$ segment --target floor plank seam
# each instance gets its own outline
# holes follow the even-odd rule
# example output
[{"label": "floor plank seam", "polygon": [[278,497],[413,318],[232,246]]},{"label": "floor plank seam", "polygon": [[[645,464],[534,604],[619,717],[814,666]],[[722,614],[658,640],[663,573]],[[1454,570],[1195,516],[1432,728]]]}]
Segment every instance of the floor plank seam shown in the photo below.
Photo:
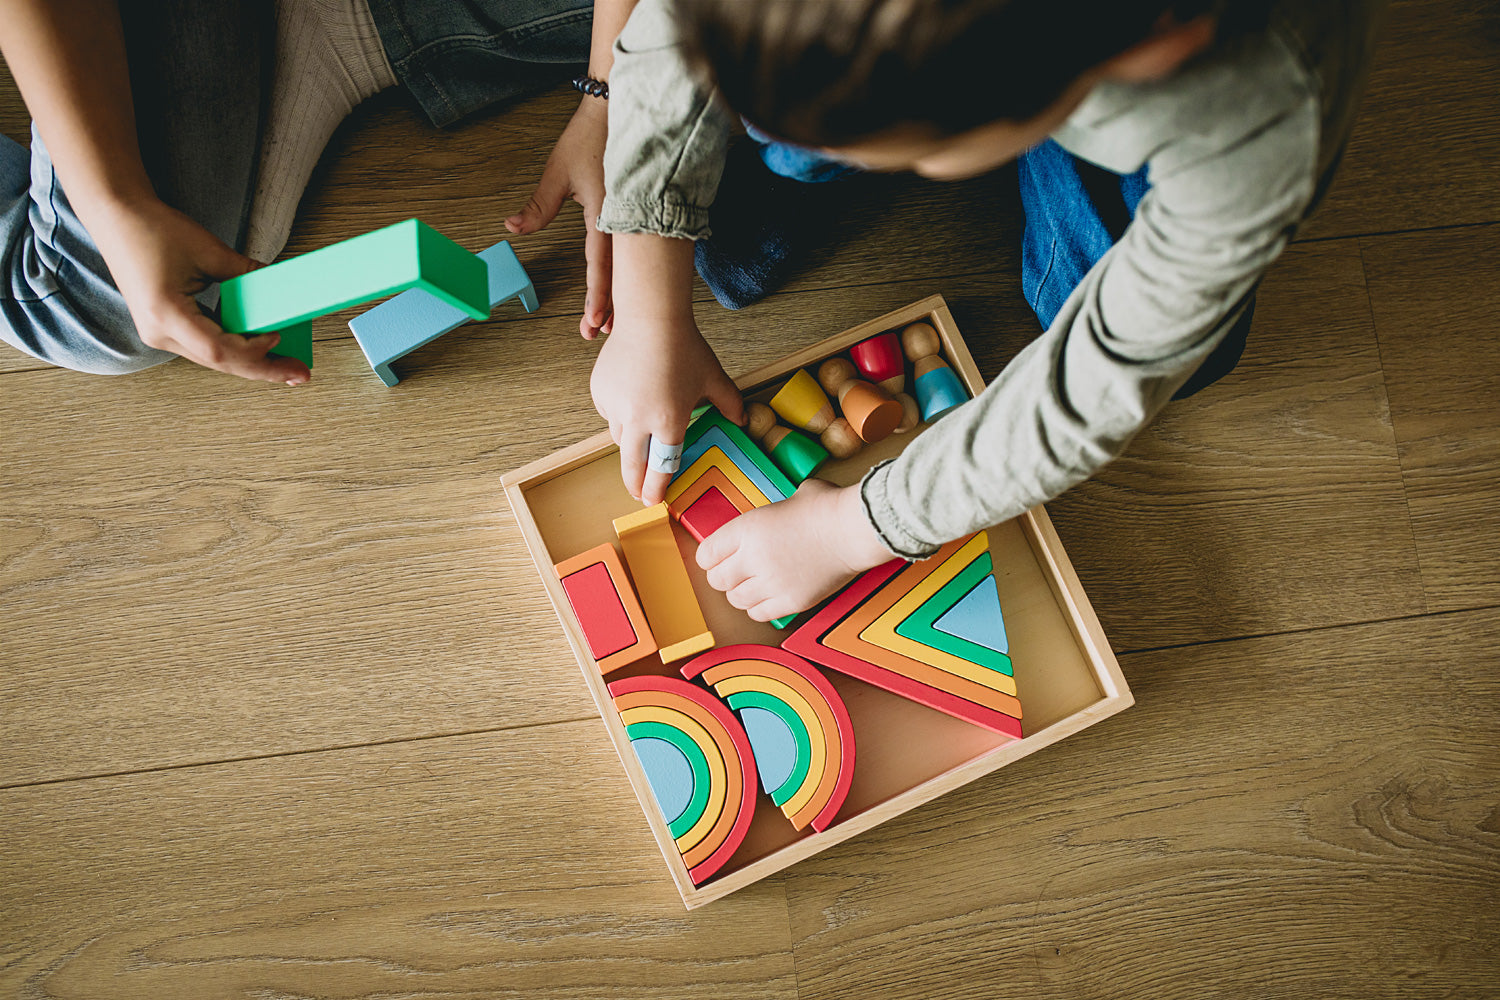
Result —
[{"label": "floor plank seam", "polygon": [[1416,621],[1484,612],[1500,609],[1500,604],[1485,604],[1468,607],[1353,621],[1258,633],[1131,649],[1116,650],[1116,656],[1121,658],[1143,654],[1212,646],[1267,638],[1303,635],[1377,625]]},{"label": "floor plank seam", "polygon": [[1422,227],[1402,228],[1398,229],[1340,234],[1325,236],[1294,239],[1291,245],[1314,244],[1332,242],[1343,239],[1359,239],[1425,233],[1434,233],[1468,229],[1482,229],[1500,224],[1500,220],[1486,220]]},{"label": "floor plank seam", "polygon": [[567,725],[598,720],[598,714],[579,718],[561,719],[519,725],[460,731],[329,746],[164,765],[18,782],[0,785],[0,792],[18,789],[92,780],[131,776],[310,755],[380,747],[498,733],[511,733],[550,726]]},{"label": "floor plank seam", "polygon": [[1386,386],[1386,371],[1380,331],[1370,290],[1364,252],[1364,239],[1359,239],[1356,243],[1365,299],[1370,318],[1370,327],[1374,338],[1381,379],[1381,386],[1386,398],[1386,412],[1395,446],[1398,471],[1401,480],[1403,504],[1407,514],[1406,521],[1412,553],[1417,565],[1424,610],[1430,609],[1432,605],[1429,597],[1427,569],[1423,566],[1422,549],[1416,536],[1406,464],[1402,451],[1400,436],[1395,426],[1396,416],[1390,405],[1389,392]]}]

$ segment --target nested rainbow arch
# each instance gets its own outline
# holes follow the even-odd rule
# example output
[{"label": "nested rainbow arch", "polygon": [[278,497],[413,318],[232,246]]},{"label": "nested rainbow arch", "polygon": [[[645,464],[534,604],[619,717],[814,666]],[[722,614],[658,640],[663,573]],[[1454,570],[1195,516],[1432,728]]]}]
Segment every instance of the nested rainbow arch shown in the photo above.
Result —
[{"label": "nested rainbow arch", "polygon": [[818,669],[802,657],[779,648],[760,644],[739,644],[722,647],[696,657],[680,669],[687,678],[701,678],[740,713],[752,746],[762,785],[798,831],[810,825],[820,833],[832,823],[847,796],[853,777],[855,750],[852,722],[840,695]]},{"label": "nested rainbow arch", "polygon": [[694,885],[702,884],[725,864],[744,840],[755,811],[754,758],[749,738],[732,712],[703,688],[678,678],[646,675],[616,681],[607,686]]}]

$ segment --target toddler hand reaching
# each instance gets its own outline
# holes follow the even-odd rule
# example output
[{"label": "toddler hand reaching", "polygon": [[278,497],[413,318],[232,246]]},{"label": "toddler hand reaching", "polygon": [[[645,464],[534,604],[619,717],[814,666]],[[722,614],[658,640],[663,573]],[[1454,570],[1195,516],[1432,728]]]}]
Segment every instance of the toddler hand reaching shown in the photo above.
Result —
[{"label": "toddler hand reaching", "polygon": [[698,548],[697,559],[711,585],[726,594],[730,604],[746,611],[753,620],[766,621],[809,609],[845,584],[854,575],[893,559],[867,518],[858,484],[840,488],[816,478],[807,480],[791,498],[740,514],[707,538]]}]

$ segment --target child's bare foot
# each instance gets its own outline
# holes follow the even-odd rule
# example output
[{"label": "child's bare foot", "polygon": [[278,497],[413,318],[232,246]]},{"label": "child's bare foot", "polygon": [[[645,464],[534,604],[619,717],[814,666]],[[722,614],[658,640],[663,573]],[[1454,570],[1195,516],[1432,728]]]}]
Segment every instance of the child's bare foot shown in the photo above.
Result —
[{"label": "child's bare foot", "polygon": [[730,603],[761,622],[806,610],[836,590],[856,574],[892,559],[867,519],[857,485],[840,488],[818,479],[807,480],[790,499],[749,511],[723,526],[700,545],[696,557],[710,584],[726,594]]}]

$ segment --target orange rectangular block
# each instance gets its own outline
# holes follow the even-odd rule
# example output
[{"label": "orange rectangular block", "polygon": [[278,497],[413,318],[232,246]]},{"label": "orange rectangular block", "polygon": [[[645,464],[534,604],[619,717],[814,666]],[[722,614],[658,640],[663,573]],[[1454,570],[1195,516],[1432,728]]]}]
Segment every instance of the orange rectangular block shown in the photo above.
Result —
[{"label": "orange rectangular block", "polygon": [[673,533],[667,505],[663,503],[616,519],[613,523],[664,664],[713,648],[714,638],[706,623]]},{"label": "orange rectangular block", "polygon": [[606,674],[657,651],[657,643],[613,544],[606,542],[554,566],[601,673]]}]

